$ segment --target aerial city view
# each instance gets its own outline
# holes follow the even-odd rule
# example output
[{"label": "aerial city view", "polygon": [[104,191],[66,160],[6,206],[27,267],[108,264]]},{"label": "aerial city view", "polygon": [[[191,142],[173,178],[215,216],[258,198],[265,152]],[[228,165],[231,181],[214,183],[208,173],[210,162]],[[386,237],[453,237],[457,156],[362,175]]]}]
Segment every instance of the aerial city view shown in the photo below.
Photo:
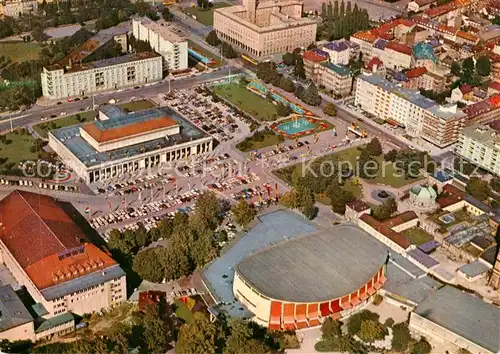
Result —
[{"label": "aerial city view", "polygon": [[308,354],[319,353],[500,354],[500,0],[81,0],[0,0],[0,353]]}]

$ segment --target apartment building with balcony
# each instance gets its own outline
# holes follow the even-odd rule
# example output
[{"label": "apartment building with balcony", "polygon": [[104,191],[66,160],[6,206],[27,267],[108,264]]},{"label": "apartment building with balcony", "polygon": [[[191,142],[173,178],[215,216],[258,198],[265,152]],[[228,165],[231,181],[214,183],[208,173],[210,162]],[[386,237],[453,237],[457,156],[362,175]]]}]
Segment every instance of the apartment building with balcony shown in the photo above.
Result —
[{"label": "apartment building with balcony", "polygon": [[167,26],[162,26],[154,21],[146,17],[136,17],[132,19],[133,36],[137,39],[148,42],[151,46],[153,50],[160,54],[163,58],[164,65],[164,69],[171,72],[182,71],[188,69],[188,44],[187,39],[183,38],[177,34]]},{"label": "apartment building with balcony", "polygon": [[0,2],[0,16],[6,16],[10,17],[17,18],[22,14],[33,12],[36,12],[38,8],[38,4],[36,0],[4,0]]},{"label": "apartment building with balcony", "polygon": [[500,175],[500,134],[495,130],[486,125],[478,124],[473,124],[473,125],[466,127],[460,132],[458,141],[455,149],[455,153],[474,164],[496,175]]}]

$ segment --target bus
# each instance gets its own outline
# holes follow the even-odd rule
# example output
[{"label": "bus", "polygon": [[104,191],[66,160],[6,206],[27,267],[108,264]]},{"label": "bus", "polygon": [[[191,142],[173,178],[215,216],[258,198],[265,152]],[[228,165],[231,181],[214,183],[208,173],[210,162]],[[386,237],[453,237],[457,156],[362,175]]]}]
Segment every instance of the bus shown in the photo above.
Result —
[{"label": "bus", "polygon": [[256,65],[259,63],[256,60],[244,54],[242,54],[241,57],[245,60],[249,62],[254,65]]}]

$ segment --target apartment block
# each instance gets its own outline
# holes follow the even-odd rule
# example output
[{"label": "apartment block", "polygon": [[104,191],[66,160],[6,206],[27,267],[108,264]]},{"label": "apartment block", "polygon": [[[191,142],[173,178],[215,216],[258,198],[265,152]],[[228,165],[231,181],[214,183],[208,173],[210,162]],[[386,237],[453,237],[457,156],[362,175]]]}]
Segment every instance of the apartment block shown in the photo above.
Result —
[{"label": "apartment block", "polygon": [[37,11],[38,7],[38,4],[36,0],[5,0],[0,2],[0,16],[5,16],[17,18],[22,14],[29,13],[33,11]]},{"label": "apartment block", "polygon": [[186,70],[188,67],[188,43],[186,39],[181,37],[174,32],[167,26],[162,26],[146,17],[136,17],[132,19],[132,32],[135,38],[141,40],[148,42],[151,46],[153,50],[160,54],[164,60],[165,68],[172,72]]},{"label": "apartment block", "polygon": [[306,77],[319,86],[323,86],[326,90],[331,91],[334,95],[345,96],[350,93],[352,86],[352,74],[348,67],[341,65],[334,64],[329,61],[330,55],[325,51],[319,50],[308,51],[303,53],[304,66],[306,73]]},{"label": "apartment block", "polygon": [[500,153],[500,134],[495,130],[486,125],[475,124],[464,128],[460,133],[458,141],[455,150],[456,153],[465,159],[482,168],[496,175],[500,175],[500,161],[499,157]]}]

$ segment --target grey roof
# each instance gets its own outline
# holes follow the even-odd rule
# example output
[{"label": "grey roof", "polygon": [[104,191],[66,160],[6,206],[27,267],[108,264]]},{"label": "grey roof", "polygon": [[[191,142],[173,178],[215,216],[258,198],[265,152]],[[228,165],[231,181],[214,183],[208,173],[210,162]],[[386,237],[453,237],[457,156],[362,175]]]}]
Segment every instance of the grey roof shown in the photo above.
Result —
[{"label": "grey roof", "polygon": [[97,271],[56,285],[40,290],[45,299],[49,301],[87,288],[96,285],[101,284],[107,281],[124,276],[125,273],[120,266],[116,264],[101,271]]},{"label": "grey roof", "polygon": [[419,267],[411,261],[397,253],[393,252],[390,253],[391,262],[394,262],[398,264],[398,265],[406,270],[406,272],[410,273],[412,277],[421,277],[423,276],[427,273],[424,271]]},{"label": "grey roof", "polygon": [[482,259],[489,263],[489,264],[494,265],[497,253],[496,245],[490,247],[483,252],[480,257]]},{"label": "grey roof", "polygon": [[451,286],[447,285],[429,296],[416,307],[415,313],[440,326],[445,328],[470,341],[494,353],[500,352],[500,309],[495,306],[488,304],[480,299],[467,293],[461,291]]},{"label": "grey roof", "polygon": [[460,267],[459,270],[465,274],[471,277],[475,277],[484,273],[485,273],[491,269],[491,265],[489,266],[483,262],[478,260],[467,264],[466,264]]},{"label": "grey roof", "polygon": [[35,332],[38,333],[45,331],[68,322],[74,321],[74,318],[72,314],[68,312],[64,313],[50,318],[44,321],[36,328]]},{"label": "grey roof", "polygon": [[0,333],[7,330],[24,324],[33,321],[33,318],[30,314],[28,310],[24,305],[13,289],[11,285],[7,285],[0,287]]},{"label": "grey roof", "polygon": [[299,302],[315,302],[335,299],[355,291],[371,279],[383,265],[387,257],[388,249],[380,242],[358,227],[352,224],[343,224],[283,243],[272,246],[245,259],[237,267],[239,274],[263,294],[271,298]]},{"label": "grey roof", "polygon": [[412,277],[402,269],[390,261],[387,267],[386,273],[387,277],[387,281],[384,285],[383,288],[389,292],[409,300],[417,304],[424,300],[429,294],[437,290],[442,284],[438,281],[433,279],[428,276],[417,278]]},{"label": "grey roof", "polygon": [[126,113],[121,107],[114,105],[106,105],[99,108],[99,111],[105,114],[109,119],[116,118],[121,117],[119,116],[127,115],[127,111]]},{"label": "grey roof", "polygon": [[424,266],[429,269],[438,265],[439,265],[439,262],[435,260],[435,259],[428,255],[418,248],[416,248],[408,252],[408,255],[418,262]]},{"label": "grey roof", "polygon": [[[167,147],[207,137],[206,134],[168,107],[163,107],[158,110],[166,114],[177,122],[181,126],[180,133],[169,136],[168,139],[163,138],[147,141],[143,143],[128,146],[108,152],[99,152],[92,147],[89,143],[80,136],[80,125],[76,125],[62,128],[48,132],[58,140],[79,160],[87,166],[94,166],[111,160],[114,161]],[[103,123],[108,121],[102,121],[103,126],[106,126],[112,123]]]}]

